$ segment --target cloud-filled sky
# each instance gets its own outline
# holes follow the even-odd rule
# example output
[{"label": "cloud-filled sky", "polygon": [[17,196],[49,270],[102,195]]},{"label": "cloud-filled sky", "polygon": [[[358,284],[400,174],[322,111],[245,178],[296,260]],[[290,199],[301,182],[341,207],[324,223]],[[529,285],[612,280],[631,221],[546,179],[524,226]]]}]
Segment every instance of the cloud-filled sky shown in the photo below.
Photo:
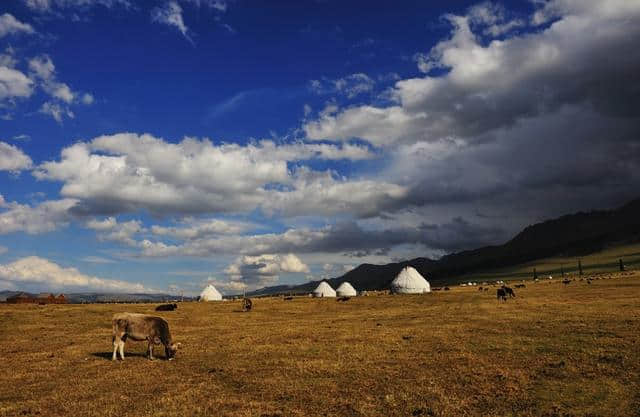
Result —
[{"label": "cloud-filled sky", "polygon": [[0,289],[197,293],[209,282],[225,293],[341,275],[360,263],[384,263],[421,256],[438,257],[450,252],[504,242],[526,225],[569,212],[613,207],[640,195],[640,2],[625,0],[556,0],[421,2],[307,1],[258,3],[239,0],[7,0],[0,5]]}]

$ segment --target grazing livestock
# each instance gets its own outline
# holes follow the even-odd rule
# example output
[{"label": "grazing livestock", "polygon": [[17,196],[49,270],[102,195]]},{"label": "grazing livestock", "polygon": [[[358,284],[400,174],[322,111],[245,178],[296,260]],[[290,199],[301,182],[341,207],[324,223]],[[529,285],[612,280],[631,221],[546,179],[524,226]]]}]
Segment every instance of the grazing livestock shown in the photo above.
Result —
[{"label": "grazing livestock", "polygon": [[289,301],[293,300],[293,296],[288,296],[284,297],[285,302],[286,301]]},{"label": "grazing livestock", "polygon": [[448,286],[446,287],[444,287],[444,291],[449,291],[450,289]]},{"label": "grazing livestock", "polygon": [[164,345],[166,358],[172,360],[181,344],[172,342],[168,324],[165,320],[159,317],[149,315],[132,313],[115,313],[112,320],[113,328],[113,351],[112,360],[117,360],[117,351],[119,350],[121,359],[124,360],[124,349],[125,341],[129,338],[136,341],[148,341],[148,358],[153,361],[153,347],[156,343]]},{"label": "grazing livestock", "polygon": [[567,279],[566,279],[561,282],[565,285],[567,285],[571,283],[571,280]]},{"label": "grazing livestock", "polygon": [[173,311],[178,308],[178,305],[174,303],[172,304],[166,304],[160,305],[155,308],[155,311]]},{"label": "grazing livestock", "polygon": [[252,308],[252,303],[251,299],[247,298],[244,298],[243,301],[243,305],[242,310],[245,312],[247,312],[251,310]]},{"label": "grazing livestock", "polygon": [[345,302],[350,300],[350,297],[344,296],[342,297],[338,297],[336,301],[341,302]]},{"label": "grazing livestock", "polygon": [[524,288],[527,286],[524,284],[517,284],[516,283],[515,288]]},{"label": "grazing livestock", "polygon": [[481,286],[479,287],[478,288],[479,291],[483,291],[483,287]]},{"label": "grazing livestock", "polygon": [[488,287],[484,287],[483,291],[484,290],[486,292],[488,292],[489,288]]},{"label": "grazing livestock", "polygon": [[498,301],[502,300],[506,302],[507,298],[506,296],[506,292],[504,288],[501,288],[497,289],[497,297]]},{"label": "grazing livestock", "polygon": [[505,292],[505,295],[509,295],[511,297],[515,297],[515,294],[512,288],[508,287],[503,285],[502,288]]}]

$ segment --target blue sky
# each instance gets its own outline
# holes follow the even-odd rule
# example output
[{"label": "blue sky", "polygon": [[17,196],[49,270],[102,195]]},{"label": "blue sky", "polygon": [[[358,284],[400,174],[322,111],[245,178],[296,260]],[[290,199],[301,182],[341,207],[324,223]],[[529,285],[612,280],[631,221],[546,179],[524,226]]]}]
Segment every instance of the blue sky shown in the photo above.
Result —
[{"label": "blue sky", "polygon": [[612,207],[638,195],[638,91],[640,4],[623,0],[591,1],[565,0],[494,2],[337,2],[331,1],[261,2],[217,0],[8,0],[0,9],[0,289],[75,291],[168,291],[194,294],[211,282],[224,292],[336,276],[363,262],[381,263],[421,256],[437,257],[450,252],[503,242],[527,224],[572,211]]}]

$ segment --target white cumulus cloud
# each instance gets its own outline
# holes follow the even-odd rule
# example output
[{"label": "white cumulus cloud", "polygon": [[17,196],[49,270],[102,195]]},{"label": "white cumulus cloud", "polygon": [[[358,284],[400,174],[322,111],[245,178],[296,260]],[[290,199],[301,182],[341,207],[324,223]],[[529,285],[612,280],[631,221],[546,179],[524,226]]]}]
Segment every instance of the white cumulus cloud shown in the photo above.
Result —
[{"label": "white cumulus cloud", "polygon": [[381,181],[351,180],[338,177],[329,171],[317,172],[301,166],[291,170],[287,163],[315,159],[365,159],[375,157],[366,147],[347,145],[306,144],[302,143],[277,145],[270,140],[246,145],[228,144],[215,145],[210,140],[187,138],[178,143],[170,143],[147,134],[143,135],[125,133],[99,137],[88,143],[77,143],[63,150],[61,160],[42,163],[34,173],[37,178],[63,182],[62,195],[83,200],[76,209],[95,214],[113,214],[143,210],[161,214],[178,213],[204,213],[245,212],[260,209],[267,213],[284,213],[290,215],[321,213],[356,212],[367,215],[392,204],[406,192],[402,187]]},{"label": "white cumulus cloud", "polygon": [[3,13],[5,14],[0,15],[0,38],[1,38],[10,34],[15,34],[19,33],[32,34],[36,32],[31,25],[26,23],[21,22],[12,15],[8,13]]},{"label": "white cumulus cloud", "polygon": [[5,170],[5,171],[18,172],[22,170],[29,169],[32,165],[32,159],[17,147],[4,142],[0,141],[0,171]]},{"label": "white cumulus cloud", "polygon": [[54,63],[48,55],[39,55],[29,60],[28,64],[31,78],[44,92],[50,96],[51,100],[46,102],[41,105],[40,112],[50,116],[55,119],[60,124],[65,117],[74,118],[75,116],[70,106],[74,104],[83,104],[88,105],[93,103],[94,99],[92,95],[88,93],[82,94],[73,90],[66,84],[58,80]]},{"label": "white cumulus cloud", "polygon": [[241,283],[252,289],[267,285],[272,285],[278,281],[279,276],[283,273],[310,273],[309,267],[300,260],[296,255],[291,253],[283,255],[273,254],[265,254],[257,256],[243,256],[239,258],[224,271],[229,277],[232,282]]},{"label": "white cumulus cloud", "polygon": [[0,105],[1,103],[21,98],[25,98],[30,97],[33,92],[33,81],[23,73],[21,71],[5,66],[0,65]]},{"label": "white cumulus cloud", "polygon": [[116,241],[131,246],[136,246],[135,235],[145,231],[140,220],[132,220],[124,222],[119,222],[113,217],[109,217],[102,220],[94,219],[87,221],[86,226],[91,229],[95,230],[98,234],[98,239],[105,241]]},{"label": "white cumulus cloud", "polygon": [[177,29],[189,42],[194,43],[188,33],[189,29],[184,22],[182,14],[182,7],[175,1],[169,1],[161,7],[158,7],[152,10],[151,17],[154,22],[171,26]]},{"label": "white cumulus cloud", "polygon": [[14,202],[6,202],[0,194],[0,234],[6,234],[16,232],[25,232],[29,234],[38,234],[53,231],[68,224],[71,219],[70,209],[77,201],[72,199],[68,199],[45,201],[35,206],[25,205]]},{"label": "white cumulus cloud", "polygon": [[141,284],[119,280],[107,279],[84,274],[72,267],[63,267],[49,260],[36,256],[29,256],[7,264],[0,264],[0,280],[16,284],[34,284],[51,290],[86,291],[125,292],[154,292],[154,290],[147,288]]}]

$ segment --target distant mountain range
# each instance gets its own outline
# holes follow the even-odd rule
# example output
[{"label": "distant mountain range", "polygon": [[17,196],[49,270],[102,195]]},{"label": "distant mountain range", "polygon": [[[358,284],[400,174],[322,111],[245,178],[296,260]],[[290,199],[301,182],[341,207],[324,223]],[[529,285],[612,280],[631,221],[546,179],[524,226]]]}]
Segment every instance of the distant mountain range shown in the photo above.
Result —
[{"label": "distant mountain range", "polygon": [[[387,289],[390,283],[404,266],[412,266],[429,279],[432,285],[439,286],[457,283],[462,275],[507,267],[558,255],[573,256],[593,253],[615,244],[640,242],[640,199],[631,201],[618,209],[576,213],[529,226],[503,245],[489,246],[447,255],[437,260],[422,257],[401,262],[382,265],[362,264],[342,276],[326,280],[334,289],[346,280],[359,290],[372,290]],[[123,293],[64,293],[69,303],[127,302],[148,302],[157,303],[180,299],[180,296],[165,294]],[[314,281],[299,285],[283,285],[267,287],[248,293],[247,296],[306,293],[311,292],[321,281]],[[0,301],[5,301],[7,297],[20,293],[20,291],[0,291]],[[195,300],[195,297],[184,297],[185,300]]]},{"label": "distant mountain range", "polygon": [[[574,256],[596,252],[614,244],[630,243],[640,241],[640,199],[636,199],[617,209],[575,213],[529,226],[503,245],[489,246],[447,255],[437,260],[426,258],[418,258],[401,262],[382,265],[362,264],[342,276],[326,280],[334,289],[346,280],[359,290],[373,290],[386,289],[402,268],[409,266],[416,268],[422,275],[427,276],[432,285],[437,286],[456,283],[461,275],[506,267],[557,255]],[[313,281],[300,285],[268,287],[249,293],[253,296],[286,293],[310,293],[321,281]]]},{"label": "distant mountain range", "polygon": [[[64,293],[69,303],[89,303],[112,302],[146,302],[157,303],[175,300],[181,300],[180,296],[165,294],[126,293],[89,293]],[[23,293],[37,298],[37,294],[20,291],[6,291],[0,291],[0,302],[7,301],[5,299],[14,295]],[[184,301],[193,301],[194,297],[184,297]],[[57,291],[54,295],[58,295]]]}]

